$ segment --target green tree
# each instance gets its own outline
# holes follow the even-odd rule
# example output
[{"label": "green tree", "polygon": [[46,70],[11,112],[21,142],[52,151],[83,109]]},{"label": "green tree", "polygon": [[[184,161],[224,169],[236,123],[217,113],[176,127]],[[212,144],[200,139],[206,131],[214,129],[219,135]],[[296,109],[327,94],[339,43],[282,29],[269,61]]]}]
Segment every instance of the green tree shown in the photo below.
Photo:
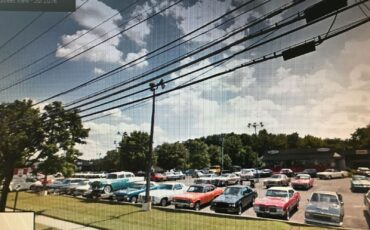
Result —
[{"label": "green tree", "polygon": [[[150,137],[148,133],[139,131],[134,131],[128,135],[124,135],[121,142],[119,143],[120,163],[121,167],[125,170],[136,172],[141,170],[145,171],[147,162],[147,156],[149,148],[149,143]],[[155,163],[155,157],[153,157],[153,166]]]},{"label": "green tree", "polygon": [[350,143],[353,149],[365,149],[369,150],[370,148],[370,124],[363,128],[359,128],[352,134],[351,135]]},{"label": "green tree", "polygon": [[[228,154],[224,154],[224,161],[223,165],[225,170],[230,170],[230,169],[232,165],[232,160]],[[221,166],[221,163],[220,164]]]},{"label": "green tree", "polygon": [[301,147],[306,149],[315,148],[325,147],[325,143],[324,142],[321,138],[312,136],[313,135],[307,135],[302,139],[301,143]]},{"label": "green tree", "polygon": [[[10,183],[13,177],[13,172],[15,168],[22,167],[29,167],[38,162],[50,162],[61,152],[73,154],[77,153],[74,145],[86,143],[82,140],[88,136],[88,129],[84,129],[80,118],[76,110],[66,112],[60,102],[54,102],[44,107],[44,112],[41,114],[39,110],[32,107],[33,102],[30,100],[16,101],[12,103],[4,103],[0,104],[0,116],[2,120],[0,127],[0,180],[5,179],[0,201],[0,211],[5,211],[5,207]],[[57,163],[54,167],[61,166]],[[53,171],[50,167],[47,171]],[[66,161],[60,161],[61,164]]]},{"label": "green tree", "polygon": [[213,165],[221,165],[221,147],[216,145],[210,145],[208,148],[208,154],[210,158],[210,164]]},{"label": "green tree", "polygon": [[292,149],[299,148],[300,144],[300,138],[298,133],[296,132],[293,133],[288,135],[287,136],[287,147],[288,149]]},{"label": "green tree", "polygon": [[230,134],[226,136],[224,140],[224,154],[225,154],[229,155],[233,163],[242,161],[241,156],[241,155],[244,150],[244,147],[241,140],[239,136],[234,134]]},{"label": "green tree", "polygon": [[202,168],[208,167],[210,163],[210,159],[208,153],[208,146],[203,142],[199,140],[189,140],[184,143],[189,152],[189,162],[188,162],[191,168],[199,169]]},{"label": "green tree", "polygon": [[110,171],[117,171],[121,170],[120,163],[120,153],[116,150],[109,150],[103,158],[99,160],[99,166],[100,170],[112,172]]},{"label": "green tree", "polygon": [[155,152],[155,153],[157,157],[157,165],[164,169],[168,170],[171,169],[183,169],[187,168],[187,160],[189,153],[186,147],[181,143],[177,142],[172,144],[166,143],[165,143],[156,147]]}]

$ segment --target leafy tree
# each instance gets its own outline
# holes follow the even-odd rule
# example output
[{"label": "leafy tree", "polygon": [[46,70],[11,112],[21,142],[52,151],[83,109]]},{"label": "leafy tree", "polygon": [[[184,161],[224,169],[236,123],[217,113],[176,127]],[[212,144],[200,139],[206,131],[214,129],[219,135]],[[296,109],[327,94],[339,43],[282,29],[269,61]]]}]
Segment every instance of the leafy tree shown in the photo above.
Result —
[{"label": "leafy tree", "polygon": [[210,145],[208,148],[208,154],[210,158],[210,164],[213,165],[221,165],[221,147],[216,145]]},{"label": "leafy tree", "polygon": [[191,168],[199,169],[201,168],[208,167],[210,163],[210,158],[208,154],[208,146],[203,142],[199,140],[188,140],[188,141],[184,143],[189,152],[189,162],[188,162]]},{"label": "leafy tree", "polygon": [[99,160],[99,166],[100,170],[112,172],[110,171],[118,171],[121,169],[120,164],[120,153],[116,150],[109,150],[103,158]]},{"label": "leafy tree", "polygon": [[242,144],[241,140],[239,136],[234,134],[229,134],[231,135],[226,136],[224,142],[224,154],[225,154],[229,155],[233,163],[234,162],[240,162],[241,160],[241,155],[244,150],[244,146]]},{"label": "leafy tree", "polygon": [[325,147],[325,143],[324,142],[321,138],[315,137],[311,135],[307,135],[302,139],[301,143],[301,147],[304,148],[308,149],[312,148],[316,148]]},{"label": "leafy tree", "polygon": [[[15,168],[22,167],[31,167],[36,163],[41,161],[50,163],[54,159],[61,153],[76,155],[75,145],[86,143],[82,140],[88,136],[88,129],[84,129],[80,118],[76,111],[66,111],[60,102],[54,102],[44,107],[44,112],[41,114],[39,110],[32,107],[33,102],[30,100],[16,101],[12,103],[4,103],[0,104],[0,116],[2,120],[0,127],[0,179],[5,179],[0,201],[0,211],[5,211],[5,207],[10,183],[13,177],[13,172]],[[48,171],[52,171],[52,167],[46,166],[45,162],[44,170]],[[60,165],[55,162],[55,167],[59,168]],[[63,163],[63,161],[58,162]]]},{"label": "leafy tree", "polygon": [[182,143],[177,142],[172,144],[166,143],[156,147],[155,152],[155,153],[157,157],[157,164],[162,168],[167,170],[170,169],[185,169],[187,166],[187,160],[189,153],[187,149]]},{"label": "leafy tree", "polygon": [[300,143],[300,138],[298,133],[296,132],[288,135],[287,136],[287,148],[290,149],[294,149],[299,147]]},{"label": "leafy tree", "polygon": [[[135,131],[128,135],[124,135],[121,142],[119,143],[120,163],[121,167],[126,170],[135,172],[141,170],[145,171],[146,169],[147,156],[149,149],[149,143],[150,137],[148,133],[139,131]],[[153,157],[153,166],[155,163],[155,157]]]},{"label": "leafy tree", "polygon": [[[231,168],[232,164],[232,161],[229,155],[228,154],[224,154],[224,165],[223,163],[224,169],[225,169],[227,170]],[[221,166],[221,163],[220,164]]]},{"label": "leafy tree", "polygon": [[350,143],[353,149],[370,149],[370,124],[363,128],[359,128],[352,134],[351,135]]}]

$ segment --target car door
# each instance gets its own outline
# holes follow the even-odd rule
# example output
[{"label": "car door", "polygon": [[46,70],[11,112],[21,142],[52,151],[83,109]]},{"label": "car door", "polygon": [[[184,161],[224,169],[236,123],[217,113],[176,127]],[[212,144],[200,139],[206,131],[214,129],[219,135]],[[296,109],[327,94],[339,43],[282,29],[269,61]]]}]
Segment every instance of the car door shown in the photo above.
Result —
[{"label": "car door", "polygon": [[292,207],[295,206],[296,202],[297,204],[297,193],[293,192],[295,191],[290,189],[288,191],[289,198],[288,203],[288,208],[291,210]]},{"label": "car door", "polygon": [[243,188],[242,193],[242,203],[243,207],[247,207],[250,202],[251,202],[252,198],[252,190],[248,188]]}]

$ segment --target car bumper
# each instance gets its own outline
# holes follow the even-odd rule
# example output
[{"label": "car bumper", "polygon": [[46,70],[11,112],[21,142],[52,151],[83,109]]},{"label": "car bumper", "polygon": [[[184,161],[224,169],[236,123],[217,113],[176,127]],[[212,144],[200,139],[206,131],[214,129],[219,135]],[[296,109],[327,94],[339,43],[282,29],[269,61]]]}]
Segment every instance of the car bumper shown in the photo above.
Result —
[{"label": "car bumper", "polygon": [[234,213],[238,211],[238,208],[236,207],[217,207],[211,206],[210,209],[216,212],[223,212],[230,213]]},{"label": "car bumper", "polygon": [[270,212],[272,211],[256,211],[255,209],[256,214],[264,215],[275,216],[283,216],[287,213],[286,212],[282,211]]},{"label": "car bumper", "polygon": [[310,185],[308,184],[291,184],[294,189],[298,188],[299,189],[305,189],[310,187]]},{"label": "car bumper", "polygon": [[357,192],[367,192],[370,188],[368,187],[360,187],[352,186],[351,189],[352,191]]},{"label": "car bumper", "polygon": [[314,219],[309,218],[305,218],[305,223],[312,224],[317,224],[328,225],[335,226],[339,227],[343,225],[343,222],[336,222],[326,221]]},{"label": "car bumper", "polygon": [[173,204],[178,207],[187,208],[192,208],[194,207],[194,203],[186,203],[173,201],[172,204]]}]

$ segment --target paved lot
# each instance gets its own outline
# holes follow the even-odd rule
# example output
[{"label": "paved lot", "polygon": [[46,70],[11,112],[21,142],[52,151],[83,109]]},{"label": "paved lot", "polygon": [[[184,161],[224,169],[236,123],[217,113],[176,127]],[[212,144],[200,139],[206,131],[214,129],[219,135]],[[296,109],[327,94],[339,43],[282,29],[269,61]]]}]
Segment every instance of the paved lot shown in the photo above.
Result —
[{"label": "paved lot", "polygon": [[[345,178],[343,179],[324,180],[316,179],[315,182],[314,187],[307,191],[299,191],[301,195],[300,207],[296,213],[292,214],[290,221],[295,222],[304,222],[304,210],[308,202],[307,199],[309,198],[313,191],[323,190],[328,191],[336,191],[343,195],[345,212],[344,221],[343,227],[349,228],[360,229],[370,229],[370,217],[365,211],[365,207],[363,201],[363,193],[352,193],[350,190],[350,178]],[[256,190],[259,196],[263,197],[266,191],[262,184],[263,177],[258,184],[256,182]],[[243,212],[242,216],[248,216],[257,217],[252,207]],[[193,179],[189,177],[188,179],[180,181],[188,185],[192,184]],[[212,212],[208,206],[201,208],[201,212]],[[173,206],[169,206],[173,208]]]}]

